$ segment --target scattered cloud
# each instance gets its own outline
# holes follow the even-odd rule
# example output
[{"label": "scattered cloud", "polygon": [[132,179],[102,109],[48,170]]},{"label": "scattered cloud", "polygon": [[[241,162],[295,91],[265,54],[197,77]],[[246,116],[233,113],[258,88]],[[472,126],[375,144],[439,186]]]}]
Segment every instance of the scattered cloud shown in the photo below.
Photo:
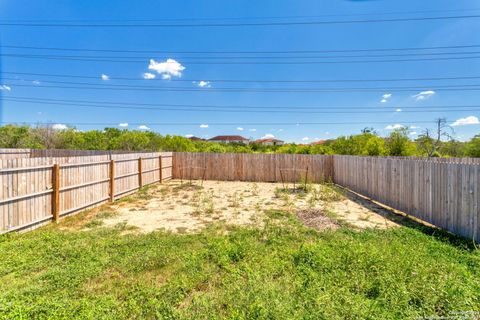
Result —
[{"label": "scattered cloud", "polygon": [[252,128],[248,130],[251,132],[256,132],[257,130],[258,129]]},{"label": "scattered cloud", "polygon": [[210,126],[207,124],[202,124],[198,127],[203,128],[207,128]]},{"label": "scattered cloud", "polygon": [[384,128],[387,130],[392,130],[404,128],[404,126],[400,124],[396,124],[392,125],[389,125]]},{"label": "scattered cloud", "polygon": [[413,125],[412,125],[408,128],[413,129],[417,129],[421,127]]},{"label": "scattered cloud", "polygon": [[264,135],[261,139],[267,139],[274,138],[276,137],[272,134],[268,133]]},{"label": "scattered cloud", "polygon": [[148,80],[153,79],[157,76],[156,75],[148,72],[146,72],[143,74],[143,78]]},{"label": "scattered cloud", "polygon": [[400,108],[398,108],[394,111],[396,112],[400,112],[403,110]]},{"label": "scattered cloud", "polygon": [[119,123],[119,125],[117,126],[122,127],[128,127],[129,124],[127,123]]},{"label": "scattered cloud", "polygon": [[281,128],[277,130],[279,131],[277,132],[283,132],[283,129]]},{"label": "scattered cloud", "polygon": [[388,100],[389,99],[391,98],[392,94],[388,93],[387,94],[383,94],[382,97],[381,103],[386,103]]},{"label": "scattered cloud", "polygon": [[108,75],[104,74],[103,75],[102,73],[101,78],[103,81],[108,81],[110,79]]},{"label": "scattered cloud", "polygon": [[204,88],[205,87],[210,88],[211,86],[210,82],[208,81],[202,81],[204,80],[200,81],[197,83],[198,82],[193,82],[196,83],[198,87]]},{"label": "scattered cloud", "polygon": [[478,117],[474,116],[468,116],[468,117],[457,119],[453,124],[452,122],[452,126],[462,126],[469,125],[480,124]]},{"label": "scattered cloud", "polygon": [[57,130],[64,130],[68,129],[68,126],[64,124],[53,124],[52,127],[52,129]]},{"label": "scattered cloud", "polygon": [[41,83],[41,82],[37,80],[33,80],[32,83],[35,85],[40,85]]},{"label": "scattered cloud", "polygon": [[413,131],[408,134],[412,135],[417,135],[417,132]]},{"label": "scattered cloud", "polygon": [[304,137],[300,140],[305,141],[307,141],[311,139],[308,137]]},{"label": "scattered cloud", "polygon": [[426,90],[428,91],[423,91],[417,94],[412,96],[417,101],[425,100],[430,98],[431,97],[435,94],[435,91],[431,90]]},{"label": "scattered cloud", "polygon": [[236,129],[239,131],[243,131],[245,129],[242,127],[237,127]]},{"label": "scattered cloud", "polygon": [[151,59],[148,67],[149,70],[153,70],[157,72],[158,74],[162,75],[162,78],[166,80],[171,79],[172,76],[179,77],[181,77],[183,69],[185,71],[185,67],[175,60],[170,58],[162,62],[158,62],[153,59]]},{"label": "scattered cloud", "polygon": [[186,134],[185,136],[186,138],[190,138],[194,136],[193,134]]},{"label": "scattered cloud", "polygon": [[6,85],[0,85],[0,90],[11,91],[11,87]]},{"label": "scattered cloud", "polygon": [[141,130],[149,130],[151,129],[147,126],[145,125],[142,125],[138,126],[138,129]]}]

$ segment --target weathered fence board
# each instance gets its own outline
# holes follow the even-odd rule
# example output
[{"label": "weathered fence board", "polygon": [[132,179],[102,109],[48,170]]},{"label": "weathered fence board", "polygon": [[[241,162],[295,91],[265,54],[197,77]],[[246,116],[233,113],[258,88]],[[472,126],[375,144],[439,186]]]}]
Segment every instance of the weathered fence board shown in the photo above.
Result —
[{"label": "weathered fence board", "polygon": [[479,208],[478,185],[480,181],[480,172],[479,165],[472,161],[461,163],[423,160],[423,161],[404,159],[373,157],[334,156],[334,181],[338,184],[434,225],[465,237],[480,241],[478,220],[479,216]]},{"label": "weathered fence board", "polygon": [[333,163],[332,156],[318,155],[286,154],[252,154],[230,153],[182,153],[174,152],[174,160],[173,177],[177,179],[200,179],[204,178],[208,180],[245,181],[281,182],[282,178],[287,181],[297,181],[305,176],[308,168],[308,180],[315,182],[325,181],[331,178],[333,174]]},{"label": "weathered fence board", "polygon": [[[160,170],[163,174],[162,180],[170,178],[172,169],[172,153],[165,153],[138,153],[98,155],[73,157],[21,158],[6,160],[0,160],[0,233],[31,227],[53,219],[54,190],[53,168],[55,164],[59,164],[58,205],[58,214],[62,216],[77,212],[110,200],[110,186],[115,185],[113,198],[119,198],[139,190],[141,180],[143,186],[160,181]],[[115,174],[113,185],[110,176],[112,160]],[[142,172],[140,180],[139,173],[139,165],[142,161]]]}]

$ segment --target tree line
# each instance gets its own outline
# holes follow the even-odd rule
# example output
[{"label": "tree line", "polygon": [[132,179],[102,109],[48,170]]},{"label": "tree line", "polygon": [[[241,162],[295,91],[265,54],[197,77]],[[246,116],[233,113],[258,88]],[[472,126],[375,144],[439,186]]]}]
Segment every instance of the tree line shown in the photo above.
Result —
[{"label": "tree line", "polygon": [[321,144],[313,144],[309,145],[289,143],[281,146],[265,146],[253,143],[247,145],[241,144],[223,144],[206,141],[193,141],[184,137],[172,135],[162,135],[151,131],[123,130],[115,128],[106,128],[102,130],[81,131],[73,129],[55,130],[51,127],[36,127],[12,125],[7,125],[0,127],[0,148],[68,149],[91,150],[159,151],[207,152],[262,153],[331,154],[377,156],[413,156],[436,157],[480,157],[480,135],[476,135],[470,141],[462,142],[451,138],[443,122],[439,121],[435,130],[426,130],[415,139],[410,139],[408,128],[401,128],[394,130],[386,137],[381,137],[373,129],[365,128],[361,133],[328,140]]}]

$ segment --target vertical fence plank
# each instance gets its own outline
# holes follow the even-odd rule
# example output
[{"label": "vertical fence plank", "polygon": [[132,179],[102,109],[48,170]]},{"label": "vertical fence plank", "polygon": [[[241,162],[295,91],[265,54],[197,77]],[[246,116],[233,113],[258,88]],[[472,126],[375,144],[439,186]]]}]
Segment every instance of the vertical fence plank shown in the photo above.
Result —
[{"label": "vertical fence plank", "polygon": [[60,206],[60,168],[59,164],[55,164],[53,165],[52,174],[52,187],[53,191],[52,196],[52,210],[53,222],[57,222],[59,218]]}]

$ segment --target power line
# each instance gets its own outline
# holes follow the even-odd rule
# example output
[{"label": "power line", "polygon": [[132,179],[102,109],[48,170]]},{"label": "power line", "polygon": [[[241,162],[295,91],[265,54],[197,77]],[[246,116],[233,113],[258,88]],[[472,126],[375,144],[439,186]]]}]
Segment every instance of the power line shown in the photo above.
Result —
[{"label": "power line", "polygon": [[[381,63],[404,62],[435,61],[455,60],[476,59],[480,58],[480,56],[468,56],[464,57],[437,57],[413,59],[393,59],[371,60],[355,60],[333,61],[263,61],[187,61],[182,62],[194,65],[274,65],[296,65],[319,64],[332,64],[371,63]],[[72,61],[95,62],[129,63],[134,63],[145,62],[140,60],[123,60],[92,58],[78,56],[78,58],[74,57],[55,55],[39,55],[17,54],[1,54],[0,56],[14,58],[31,59],[35,59]]]},{"label": "power line", "polygon": [[[208,126],[235,126],[239,125],[250,126],[262,126],[276,125],[289,126],[312,125],[337,125],[374,124],[391,124],[393,121],[380,121],[346,122],[244,122],[238,121],[240,122],[224,122],[208,123]],[[45,122],[5,121],[0,123],[5,124],[19,124],[42,125],[51,125],[57,123],[63,123],[69,125],[81,125],[104,126],[118,126],[118,122],[73,122],[57,121]],[[182,122],[129,122],[129,125],[173,126],[199,126],[202,122],[192,122],[188,123]],[[416,124],[436,123],[433,121],[402,121],[402,123]]]},{"label": "power line", "polygon": [[[313,106],[263,106],[241,105],[194,104],[156,103],[126,102],[118,102],[91,100],[82,100],[60,99],[49,98],[27,97],[9,96],[3,99],[8,101],[13,100],[25,102],[44,102],[48,104],[49,102],[60,103],[72,103],[86,105],[90,104],[97,105],[101,105],[126,106],[130,108],[137,108],[138,106],[155,107],[168,107],[191,108],[198,108],[203,109],[208,108],[213,109],[248,109],[271,110],[307,110],[330,109],[351,109],[366,108],[371,109],[375,108],[384,109],[387,107],[359,106],[337,106],[333,105]],[[480,106],[474,105],[423,105],[421,106],[402,106],[401,109],[429,109],[433,108],[437,109],[476,108]],[[154,110],[157,108],[149,108]]]},{"label": "power line", "polygon": [[[227,87],[219,88],[203,88],[156,86],[125,85],[119,84],[102,84],[83,82],[62,81],[48,80],[41,80],[45,83],[62,84],[73,85],[71,86],[48,85],[48,86],[36,84],[10,84],[13,86],[47,88],[60,88],[98,90],[111,90],[134,91],[153,91],[190,92],[274,92],[278,93],[297,92],[356,92],[401,91],[412,91],[425,90],[429,87],[434,86],[405,86],[383,87],[344,87],[322,88],[264,88],[260,89],[256,88]],[[475,91],[480,90],[480,84],[461,84],[459,85],[435,85],[435,90],[454,91]],[[23,81],[35,81],[34,79],[24,80],[9,78],[4,78],[4,80]]]},{"label": "power line", "polygon": [[186,23],[182,24],[174,23],[153,23],[145,24],[131,23],[127,24],[121,23],[59,23],[37,22],[28,23],[18,22],[0,22],[0,26],[21,27],[47,27],[78,28],[139,28],[173,28],[210,27],[249,27],[272,26],[296,26],[329,25],[358,24],[384,23],[403,22],[428,21],[448,20],[471,19],[480,18],[480,15],[457,15],[455,16],[418,17],[383,18],[371,19],[337,20],[298,21],[260,22],[245,22],[223,23]]},{"label": "power line", "polygon": [[[367,114],[390,113],[399,112],[401,111],[389,110],[369,110],[353,110],[331,111],[319,110],[321,111],[287,110],[254,110],[238,109],[234,110],[204,109],[167,108],[159,108],[131,106],[99,105],[94,105],[70,103],[47,102],[29,101],[10,99],[7,98],[6,101],[21,103],[28,103],[48,105],[70,106],[90,108],[111,109],[128,109],[139,110],[162,111],[211,112],[222,113],[277,113],[300,114]],[[401,110],[402,113],[422,113],[455,112],[478,111],[480,110],[480,106],[475,106],[468,109],[427,110],[426,108],[421,110]]]},{"label": "power line", "polygon": [[[219,79],[213,78],[191,79],[170,79],[171,82],[198,82],[200,81],[236,83],[322,83],[345,82],[391,82],[414,81],[432,81],[455,80],[467,80],[480,79],[480,76],[452,76],[448,77],[432,77],[410,78],[389,78],[367,79],[313,79],[309,80],[305,79],[301,80],[277,80],[255,79]],[[69,78],[90,79],[100,80],[100,76],[90,76],[74,74],[59,74],[41,73],[19,72],[2,71],[3,74],[49,77]],[[136,78],[130,77],[118,77],[109,75],[110,80],[142,81],[152,81],[152,79],[148,80],[141,77]]]},{"label": "power line", "polygon": [[480,44],[476,44],[472,45],[437,46],[423,47],[412,47],[390,48],[377,48],[355,49],[344,49],[308,50],[271,51],[175,51],[159,49],[155,50],[132,50],[110,49],[71,48],[57,47],[20,46],[16,45],[2,45],[3,48],[26,49],[57,51],[98,52],[123,53],[149,53],[186,54],[277,54],[310,53],[336,53],[359,52],[374,52],[378,51],[382,52],[387,51],[409,51],[428,50],[451,49],[457,49],[476,48],[480,47]]}]

